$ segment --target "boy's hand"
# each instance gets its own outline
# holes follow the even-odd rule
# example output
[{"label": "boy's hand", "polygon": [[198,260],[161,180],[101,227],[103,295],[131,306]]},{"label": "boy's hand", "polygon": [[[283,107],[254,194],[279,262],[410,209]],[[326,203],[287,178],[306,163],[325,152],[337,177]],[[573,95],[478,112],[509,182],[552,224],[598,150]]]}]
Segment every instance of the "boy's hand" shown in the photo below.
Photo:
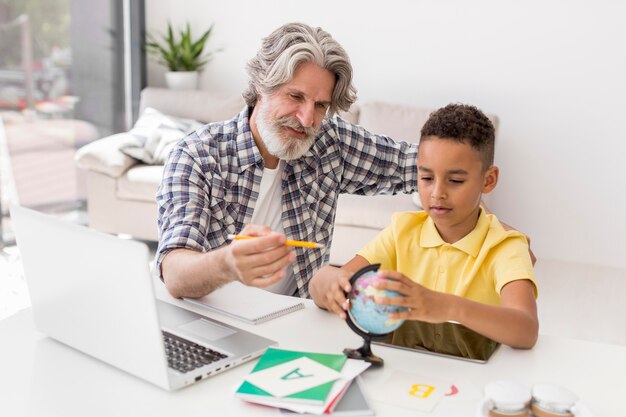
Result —
[{"label": "boy's hand", "polygon": [[347,271],[342,269],[329,266],[325,266],[318,271],[310,282],[310,292],[314,301],[318,306],[338,315],[341,319],[346,319],[346,311],[349,307],[345,294],[351,290],[351,286],[349,282],[351,274]]},{"label": "boy's hand", "polygon": [[433,323],[438,323],[447,321],[449,316],[448,309],[449,304],[445,300],[447,294],[428,289],[414,282],[403,274],[395,271],[379,271],[377,275],[388,280],[379,282],[376,287],[380,289],[390,290],[399,292],[403,296],[395,297],[387,297],[377,298],[376,302],[382,305],[392,305],[396,306],[407,307],[407,311],[390,314],[388,318],[395,319],[401,319],[418,320]]}]

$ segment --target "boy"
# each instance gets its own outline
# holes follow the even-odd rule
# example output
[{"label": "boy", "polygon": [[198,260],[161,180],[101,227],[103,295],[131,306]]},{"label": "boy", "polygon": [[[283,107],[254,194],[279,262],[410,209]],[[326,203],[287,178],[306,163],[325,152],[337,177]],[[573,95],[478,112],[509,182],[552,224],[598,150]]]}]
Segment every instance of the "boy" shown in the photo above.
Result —
[{"label": "boy", "polygon": [[324,267],[311,280],[309,291],[317,305],[345,317],[347,306],[344,291],[350,291],[349,278],[354,272],[368,264],[381,263],[381,276],[389,279],[378,288],[398,291],[403,297],[379,298],[378,303],[408,307],[408,311],[395,314],[389,318],[418,320],[435,323],[455,321],[495,341],[517,348],[531,348],[537,340],[538,324],[535,299],[537,291],[526,238],[517,231],[504,229],[495,216],[486,213],[480,206],[481,196],[495,189],[499,172],[493,164],[495,135],[493,125],[483,113],[472,105],[451,104],[432,113],[422,129],[418,155],[418,190],[424,211],[397,213],[392,217],[392,223],[342,268]]}]

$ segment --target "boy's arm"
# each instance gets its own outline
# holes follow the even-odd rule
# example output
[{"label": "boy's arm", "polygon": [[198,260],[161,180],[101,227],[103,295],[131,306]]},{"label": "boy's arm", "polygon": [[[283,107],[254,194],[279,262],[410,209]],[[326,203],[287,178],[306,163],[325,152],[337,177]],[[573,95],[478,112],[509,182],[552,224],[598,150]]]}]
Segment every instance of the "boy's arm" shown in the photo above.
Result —
[{"label": "boy's arm", "polygon": [[404,297],[393,297],[376,300],[381,304],[409,307],[409,311],[390,315],[390,318],[416,320],[434,323],[449,321],[455,321],[495,341],[517,348],[532,348],[536,342],[538,334],[538,323],[533,284],[528,280],[519,280],[508,283],[501,289],[501,306],[495,306],[481,303],[450,294],[430,290],[412,281],[401,273],[390,271],[381,271],[381,275],[392,280],[380,284],[378,288],[399,291]]},{"label": "boy's arm", "polygon": [[538,322],[536,305],[533,286],[529,280],[517,280],[505,285],[501,291],[501,306],[494,306],[480,303],[460,297],[454,297],[458,300],[452,303],[451,320],[457,321],[469,328],[496,341],[515,348],[531,348],[535,345],[538,335]]},{"label": "boy's arm", "polygon": [[347,301],[344,292],[348,292],[352,289],[349,283],[350,278],[355,272],[370,264],[365,258],[357,255],[345,265],[340,268],[334,267],[329,265],[322,268],[314,275],[309,283],[309,291],[313,299],[317,306],[339,315],[342,319],[346,318]]}]

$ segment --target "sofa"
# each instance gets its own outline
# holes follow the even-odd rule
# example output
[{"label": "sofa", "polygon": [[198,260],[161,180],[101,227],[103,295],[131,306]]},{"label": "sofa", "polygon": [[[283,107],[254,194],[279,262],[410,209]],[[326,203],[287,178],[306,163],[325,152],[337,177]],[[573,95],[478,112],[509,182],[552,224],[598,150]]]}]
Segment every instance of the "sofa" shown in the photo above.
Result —
[{"label": "sofa", "polygon": [[[205,122],[221,121],[231,118],[245,106],[242,97],[220,97],[205,91],[182,91],[148,87],[142,91],[140,102],[140,118],[132,131],[112,135],[95,141],[79,149],[75,157],[76,165],[86,172],[88,220],[90,227],[104,232],[129,235],[135,238],[151,241],[159,240],[156,222],[157,212],[155,193],[163,172],[163,161],[166,156],[167,147],[161,146],[161,157],[146,157],[146,143],[160,138],[154,123],[140,126],[145,114],[150,111],[177,119],[171,122],[172,126],[189,126],[194,123],[189,119]],[[420,208],[417,194],[409,195],[394,195],[365,196],[343,195],[339,198],[329,263],[340,266],[351,259],[360,247],[388,225],[393,212],[416,210]],[[361,125],[370,131],[387,135],[398,140],[418,143],[421,128],[432,109],[379,102],[366,102],[353,105],[349,112],[340,115],[346,119]],[[176,129],[169,129],[170,136],[177,139],[185,134],[181,131],[175,136]],[[144,139],[143,143],[134,143],[142,134]],[[151,147],[159,153],[158,144]],[[490,116],[496,124],[497,118]],[[170,147],[175,142],[169,140]]]}]

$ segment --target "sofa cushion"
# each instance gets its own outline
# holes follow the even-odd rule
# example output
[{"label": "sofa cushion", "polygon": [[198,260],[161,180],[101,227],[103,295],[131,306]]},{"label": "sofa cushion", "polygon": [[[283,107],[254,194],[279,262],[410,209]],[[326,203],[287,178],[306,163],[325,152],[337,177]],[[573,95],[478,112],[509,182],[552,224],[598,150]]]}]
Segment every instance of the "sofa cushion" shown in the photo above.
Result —
[{"label": "sofa cushion", "polygon": [[336,225],[345,225],[362,227],[381,230],[390,224],[392,213],[398,211],[414,211],[422,209],[414,201],[412,195],[402,194],[390,195],[365,196],[345,194],[339,196],[335,222]]},{"label": "sofa cushion", "polygon": [[354,104],[353,104],[348,111],[340,111],[336,114],[339,116],[343,119],[352,123],[358,124],[359,122],[359,117],[360,109],[358,105]]},{"label": "sofa cushion", "polygon": [[92,142],[78,149],[74,157],[75,162],[79,168],[90,170],[116,178],[123,174],[128,168],[138,163],[137,160],[121,152],[119,148],[133,139],[129,133],[119,133]]},{"label": "sofa cushion", "polygon": [[168,115],[193,119],[206,123],[227,120],[231,119],[244,108],[245,103],[241,95],[237,95],[221,96],[206,90],[200,90],[184,91],[159,88],[149,87],[142,90],[140,104],[140,112],[143,112],[146,108],[150,107]]},{"label": "sofa cushion", "polygon": [[133,127],[129,132],[129,141],[120,147],[120,151],[146,164],[157,165],[163,165],[171,149],[178,141],[189,133],[200,128],[203,124],[195,120],[182,118],[166,115],[156,109],[150,108],[146,108]]},{"label": "sofa cushion", "polygon": [[129,169],[129,170],[117,180],[117,197],[121,199],[130,200],[142,201],[155,203],[156,199],[156,192],[162,178],[164,167],[163,165],[137,165]]},{"label": "sofa cushion", "polygon": [[[358,123],[371,132],[385,135],[390,137],[397,141],[402,140],[415,143],[419,143],[422,128],[431,113],[434,109],[429,108],[385,103],[376,101],[359,105]],[[499,126],[499,121],[497,115],[485,113],[493,124],[496,134]]]},{"label": "sofa cushion", "polygon": [[359,119],[358,123],[366,129],[374,133],[386,135],[397,141],[403,140],[409,142],[418,143],[420,138],[420,132],[423,125],[426,121],[432,109],[379,102],[368,102],[360,105]]}]

